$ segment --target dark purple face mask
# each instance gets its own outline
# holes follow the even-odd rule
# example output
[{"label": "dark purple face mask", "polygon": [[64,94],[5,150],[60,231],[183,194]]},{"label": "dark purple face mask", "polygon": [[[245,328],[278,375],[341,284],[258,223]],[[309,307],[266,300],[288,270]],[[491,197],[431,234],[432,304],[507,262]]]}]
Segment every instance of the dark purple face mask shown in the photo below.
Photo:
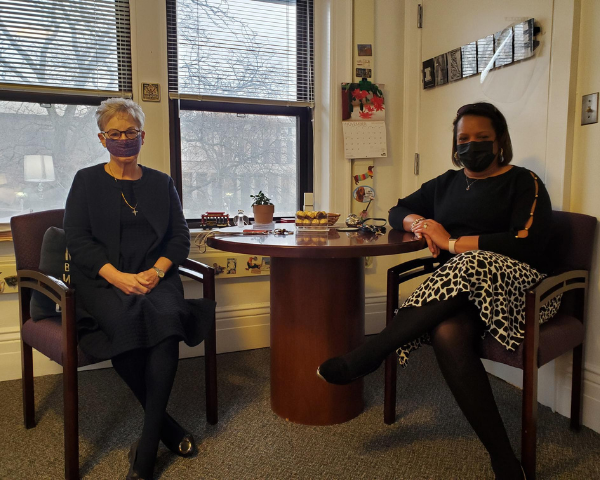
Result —
[{"label": "dark purple face mask", "polygon": [[132,157],[136,155],[140,152],[142,144],[142,136],[141,134],[134,139],[126,139],[114,140],[106,137],[106,147],[110,154],[115,157],[119,157],[123,158]]}]

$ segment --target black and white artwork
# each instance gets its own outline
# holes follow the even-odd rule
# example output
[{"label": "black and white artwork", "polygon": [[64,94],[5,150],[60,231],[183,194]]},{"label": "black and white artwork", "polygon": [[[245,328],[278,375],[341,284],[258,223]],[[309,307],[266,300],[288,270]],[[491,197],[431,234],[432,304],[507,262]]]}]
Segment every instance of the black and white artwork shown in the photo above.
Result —
[{"label": "black and white artwork", "polygon": [[535,35],[540,31],[539,27],[535,27],[534,19],[532,18],[526,21],[505,29],[423,62],[423,80],[424,90],[449,83],[484,72],[482,82],[490,69],[504,66],[533,56],[539,41],[535,40]]},{"label": "black and white artwork", "polygon": [[462,73],[462,78],[468,77],[474,75],[478,73],[477,62],[477,42],[472,42],[468,44],[461,47]]},{"label": "black and white artwork", "polygon": [[442,85],[448,83],[448,71],[447,58],[446,54],[442,54],[435,57],[434,56],[435,76],[435,82],[436,86]]},{"label": "black and white artwork", "polygon": [[514,61],[520,61],[533,56],[534,50],[534,19],[532,18],[513,27],[514,35]]},{"label": "black and white artwork", "polygon": [[506,29],[495,33],[494,35],[496,58],[495,63],[495,67],[499,67],[513,63],[513,31],[511,27]]},{"label": "black and white artwork", "polygon": [[461,49],[457,48],[447,53],[448,75],[448,81],[453,82],[461,79],[462,77]]},{"label": "black and white artwork", "polygon": [[491,61],[493,57],[494,53],[494,35],[489,35],[477,41],[477,53],[478,71],[479,73],[483,72]]},{"label": "black and white artwork", "polygon": [[435,78],[434,59],[429,59],[423,62],[423,83],[424,89],[432,88],[436,86]]}]

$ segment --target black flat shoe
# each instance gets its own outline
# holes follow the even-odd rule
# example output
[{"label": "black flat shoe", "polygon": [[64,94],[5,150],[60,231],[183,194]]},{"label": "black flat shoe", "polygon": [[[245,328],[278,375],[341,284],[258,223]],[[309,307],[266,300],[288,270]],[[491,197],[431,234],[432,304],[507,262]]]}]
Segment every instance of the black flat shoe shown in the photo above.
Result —
[{"label": "black flat shoe", "polygon": [[197,451],[196,444],[194,438],[191,433],[186,433],[180,442],[176,446],[167,444],[163,440],[163,442],[168,449],[179,456],[184,457],[189,457],[193,455]]},{"label": "black flat shoe", "polygon": [[335,357],[326,361],[317,368],[317,375],[323,380],[331,384],[340,385],[345,385],[357,380],[377,370],[381,362],[368,368],[365,372],[352,377],[348,372],[348,364],[340,357]]},{"label": "black flat shoe", "polygon": [[137,448],[139,443],[139,439],[133,443],[128,454],[129,464],[130,462],[130,468],[128,473],[125,480],[144,480],[144,478],[139,475],[134,469],[134,465],[137,453]]}]

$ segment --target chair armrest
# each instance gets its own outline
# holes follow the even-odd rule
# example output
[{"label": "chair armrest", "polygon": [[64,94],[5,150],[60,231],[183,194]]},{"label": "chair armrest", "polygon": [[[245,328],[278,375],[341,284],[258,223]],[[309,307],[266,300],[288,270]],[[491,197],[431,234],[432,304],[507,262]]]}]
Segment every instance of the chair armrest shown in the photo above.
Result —
[{"label": "chair armrest", "polygon": [[18,288],[28,288],[38,291],[52,300],[63,308],[67,296],[74,296],[74,290],[69,287],[63,282],[56,278],[36,270],[17,270],[17,278]]},{"label": "chair armrest", "polygon": [[582,289],[587,290],[588,284],[588,276],[589,274],[587,270],[570,270],[556,273],[543,279],[528,289],[528,295],[533,295],[539,303],[540,307],[546,304],[554,298],[561,294],[574,289]]},{"label": "chair armrest", "polygon": [[203,297],[208,299],[215,300],[215,270],[214,268],[202,263],[188,258],[179,267],[179,274],[188,277],[203,284]]},{"label": "chair armrest", "polygon": [[435,258],[431,257],[423,257],[417,259],[411,260],[395,266],[388,270],[388,278],[393,278],[395,283],[398,285],[412,279],[426,274],[433,273],[439,266],[441,262]]},{"label": "chair armrest", "polygon": [[37,291],[46,296],[59,305],[61,309],[61,320],[63,336],[62,340],[63,360],[63,366],[70,364],[74,364],[76,369],[77,359],[77,343],[75,305],[75,290],[69,287],[60,280],[36,270],[17,270],[17,281],[19,292],[20,314],[21,327],[28,318],[30,314],[29,307],[29,295],[23,295],[23,289],[32,289]]}]

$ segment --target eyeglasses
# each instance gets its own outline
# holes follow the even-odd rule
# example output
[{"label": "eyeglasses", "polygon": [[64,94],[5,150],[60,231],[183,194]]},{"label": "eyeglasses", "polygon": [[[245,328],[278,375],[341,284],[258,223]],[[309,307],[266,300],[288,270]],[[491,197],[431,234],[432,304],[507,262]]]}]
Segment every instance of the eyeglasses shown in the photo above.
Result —
[{"label": "eyeglasses", "polygon": [[114,129],[109,130],[100,132],[107,138],[114,140],[119,140],[124,133],[127,139],[134,139],[138,137],[141,132],[141,130],[133,128],[130,128],[125,131],[122,131]]}]

